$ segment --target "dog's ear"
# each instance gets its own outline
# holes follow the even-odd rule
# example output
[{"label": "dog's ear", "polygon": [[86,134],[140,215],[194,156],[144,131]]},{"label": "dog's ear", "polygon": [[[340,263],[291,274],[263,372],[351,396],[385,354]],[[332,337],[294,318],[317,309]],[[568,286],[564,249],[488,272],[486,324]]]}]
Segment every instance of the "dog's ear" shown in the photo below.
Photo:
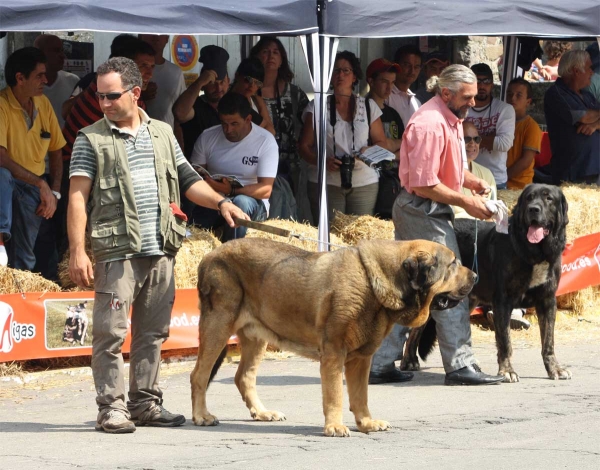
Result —
[{"label": "dog's ear", "polygon": [[412,255],[403,262],[403,267],[407,274],[411,287],[415,290],[422,290],[432,285],[436,280],[435,278],[437,270],[437,258],[431,253],[423,251],[420,251],[413,255]]},{"label": "dog's ear", "polygon": [[566,198],[563,192],[558,188],[559,196],[559,203],[557,208],[558,214],[558,227],[562,227],[566,226],[569,222],[568,215],[568,203]]},{"label": "dog's ear", "polygon": [[389,251],[397,248],[396,242],[380,242],[364,241],[359,243],[357,247],[361,261],[365,269],[373,291],[379,302],[385,307],[391,310],[401,310],[405,305],[402,299],[403,295],[401,286],[396,285],[397,272],[400,266],[394,266],[394,262],[397,258],[394,253]]}]

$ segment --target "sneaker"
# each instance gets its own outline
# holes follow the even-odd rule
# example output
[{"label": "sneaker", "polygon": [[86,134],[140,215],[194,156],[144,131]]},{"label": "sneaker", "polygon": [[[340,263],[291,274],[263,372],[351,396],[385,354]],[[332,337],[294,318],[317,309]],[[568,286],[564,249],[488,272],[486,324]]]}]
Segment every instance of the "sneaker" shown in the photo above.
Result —
[{"label": "sneaker", "polygon": [[138,416],[131,420],[138,426],[147,426],[170,427],[174,427],[179,426],[185,423],[186,419],[184,415],[171,413],[162,406],[154,402]]},{"label": "sneaker", "polygon": [[[519,308],[512,310],[510,320],[510,328],[514,330],[525,330],[529,329],[531,325],[530,322],[523,317],[524,313],[524,309]],[[493,311],[488,311],[485,316],[489,324],[491,329],[494,330]]]},{"label": "sneaker", "polygon": [[133,422],[127,418],[125,412],[115,409],[110,409],[110,410],[99,413],[95,429],[98,431],[103,431],[107,433],[131,433],[135,432],[136,428]]},{"label": "sneaker", "polygon": [[2,244],[0,244],[0,266],[7,266],[8,264],[8,258],[5,246]]}]

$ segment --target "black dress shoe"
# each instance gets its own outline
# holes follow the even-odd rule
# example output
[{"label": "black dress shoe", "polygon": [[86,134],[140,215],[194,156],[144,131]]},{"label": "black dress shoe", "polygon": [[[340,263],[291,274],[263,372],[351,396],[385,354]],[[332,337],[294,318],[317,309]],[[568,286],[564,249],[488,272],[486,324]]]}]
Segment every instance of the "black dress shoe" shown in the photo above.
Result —
[{"label": "black dress shoe", "polygon": [[483,373],[477,364],[472,364],[470,365],[446,374],[445,379],[445,385],[483,385],[496,384],[502,382],[505,378],[502,376],[494,376]]},{"label": "black dress shoe", "polygon": [[370,372],[369,377],[369,384],[376,384],[393,383],[406,382],[412,380],[415,375],[411,372],[403,372],[396,368],[388,372],[382,373],[378,373]]}]

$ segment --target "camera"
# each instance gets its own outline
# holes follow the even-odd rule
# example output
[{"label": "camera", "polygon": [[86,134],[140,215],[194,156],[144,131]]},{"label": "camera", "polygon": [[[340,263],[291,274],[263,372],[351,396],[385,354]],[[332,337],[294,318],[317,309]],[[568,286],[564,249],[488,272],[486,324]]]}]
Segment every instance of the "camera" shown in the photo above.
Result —
[{"label": "camera", "polygon": [[335,158],[341,161],[340,170],[341,181],[341,185],[343,189],[348,189],[352,188],[352,174],[355,164],[355,157],[351,155],[346,154],[342,156],[336,156]]}]

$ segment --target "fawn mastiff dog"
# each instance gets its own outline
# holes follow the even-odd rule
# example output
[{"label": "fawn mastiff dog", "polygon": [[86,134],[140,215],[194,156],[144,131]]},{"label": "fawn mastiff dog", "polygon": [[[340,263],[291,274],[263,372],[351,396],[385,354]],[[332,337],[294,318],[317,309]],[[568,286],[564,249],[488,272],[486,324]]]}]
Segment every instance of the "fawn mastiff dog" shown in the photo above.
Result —
[{"label": "fawn mastiff dog", "polygon": [[201,314],[199,328],[200,342],[197,361],[191,376],[193,420],[196,425],[217,425],[219,420],[206,409],[206,392],[224,357],[228,338],[235,333],[241,344],[241,360],[234,380],[253,418],[262,421],[278,421],[286,419],[282,413],[265,408],[257,395],[256,386],[257,369],[268,343],[319,361],[325,420],[324,434],[328,436],[349,436],[349,431],[342,421],[343,376],[345,372],[351,410],[354,414],[358,430],[365,433],[389,429],[389,422],[372,419],[367,404],[367,385],[372,356],[395,323],[414,327],[424,324],[431,310],[451,308],[468,295],[475,281],[474,273],[461,265],[452,251],[437,243],[421,240],[402,242],[377,240],[360,242],[358,246],[322,253],[309,252],[286,244],[263,239],[239,239],[224,244],[205,256],[199,267],[198,280]]},{"label": "fawn mastiff dog", "polygon": [[[474,257],[478,257],[479,281],[469,295],[471,309],[480,304],[492,306],[494,314],[494,326],[498,355],[499,375],[505,376],[505,382],[519,382],[519,377],[511,362],[512,352],[509,323],[512,309],[522,307],[535,307],[540,328],[542,348],[542,359],[550,379],[571,379],[572,373],[557,361],[554,350],[554,332],[556,312],[556,291],[561,277],[561,256],[566,244],[566,226],[568,222],[568,203],[559,187],[540,184],[529,184],[522,192],[510,218],[508,234],[498,233],[492,223],[457,218],[454,226],[462,259],[465,265],[472,266]],[[419,370],[417,351],[424,360],[431,350],[436,337],[434,322],[430,321],[422,328],[411,331],[402,363],[402,369]],[[477,255],[475,251],[475,241],[477,241]]]}]

